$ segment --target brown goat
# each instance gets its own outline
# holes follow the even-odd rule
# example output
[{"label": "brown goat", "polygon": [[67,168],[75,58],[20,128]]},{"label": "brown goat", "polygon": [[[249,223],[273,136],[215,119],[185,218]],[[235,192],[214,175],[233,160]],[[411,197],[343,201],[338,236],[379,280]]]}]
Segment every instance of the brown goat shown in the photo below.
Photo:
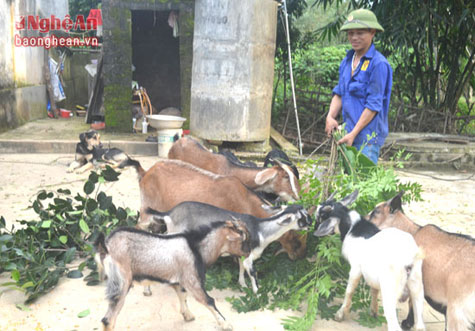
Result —
[{"label": "brown goat", "polygon": [[186,302],[186,291],[190,292],[196,300],[209,309],[223,330],[232,330],[232,326],[228,324],[216,307],[214,299],[209,296],[204,288],[206,267],[214,263],[219,256],[225,253],[238,256],[249,256],[249,234],[245,224],[238,220],[234,221],[217,222],[183,233],[168,235],[158,235],[133,228],[120,228],[114,231],[104,241],[104,235],[100,235],[95,245],[97,253],[95,258],[99,268],[104,270],[107,276],[107,296],[109,303],[109,308],[102,322],[105,330],[113,330],[119,313],[123,305],[127,294],[134,281],[150,280],[170,284],[175,290],[180,302],[180,311],[186,322],[195,319]]},{"label": "brown goat", "polygon": [[[423,249],[425,256],[422,269],[425,298],[432,307],[446,316],[446,330],[455,331],[475,330],[475,239],[468,236],[446,232],[434,225],[419,226],[408,218],[403,212],[401,201],[402,192],[393,198],[376,206],[369,216],[369,220],[381,229],[390,227],[394,227],[407,232],[413,236],[418,246]],[[402,324],[405,329],[410,328],[413,324],[413,313],[411,309],[407,318]]]},{"label": "brown goat", "polygon": [[300,186],[298,180],[290,166],[276,160],[277,165],[267,168],[242,166],[231,162],[226,156],[210,152],[195,140],[191,138],[185,137],[176,141],[172,146],[168,154],[168,158],[180,160],[187,162],[216,174],[227,176],[235,176],[244,184],[252,190],[275,194],[285,201],[294,201],[299,199]]},{"label": "brown goat", "polygon": [[[141,215],[138,226],[146,230],[151,223],[151,216],[146,213],[147,208],[151,208],[160,211],[168,211],[183,201],[195,201],[205,203],[242,214],[249,214],[259,218],[271,217],[270,206],[265,207],[265,202],[235,177],[217,175],[180,160],[165,160],[158,162],[147,171],[143,169],[138,161],[132,160],[131,164],[135,166],[140,177]],[[279,240],[291,260],[302,258],[306,253],[306,235],[300,235],[292,230],[285,233]]]}]

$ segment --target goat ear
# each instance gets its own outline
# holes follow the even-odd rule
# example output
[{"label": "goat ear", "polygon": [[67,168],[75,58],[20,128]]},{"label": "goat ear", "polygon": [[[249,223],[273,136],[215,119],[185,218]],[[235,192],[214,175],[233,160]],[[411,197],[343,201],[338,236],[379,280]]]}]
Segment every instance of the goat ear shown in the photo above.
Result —
[{"label": "goat ear", "polygon": [[277,224],[281,225],[285,225],[289,224],[292,220],[292,217],[287,217],[289,216],[285,217],[282,219],[278,221],[277,220]]},{"label": "goat ear", "polygon": [[267,168],[257,173],[257,174],[254,180],[257,185],[262,185],[273,179],[277,175],[277,171],[273,168]]},{"label": "goat ear", "polygon": [[356,190],[344,198],[340,201],[341,204],[347,207],[348,206],[355,202],[359,192],[360,191]]},{"label": "goat ear", "polygon": [[402,211],[402,196],[404,193],[404,191],[402,191],[394,197],[389,201],[390,209],[390,213],[392,214],[398,211]]},{"label": "goat ear", "polygon": [[314,236],[319,237],[326,236],[326,235],[334,233],[335,227],[338,226],[338,219],[333,217],[331,218],[326,220],[321,224],[319,226],[315,232],[313,234]]},{"label": "goat ear", "polygon": [[85,139],[86,135],[85,133],[82,133],[79,135],[79,139],[81,143],[85,143],[86,141]]},{"label": "goat ear", "polygon": [[227,240],[232,242],[237,241],[242,241],[243,239],[241,235],[233,230],[231,233],[226,236],[226,238]]}]

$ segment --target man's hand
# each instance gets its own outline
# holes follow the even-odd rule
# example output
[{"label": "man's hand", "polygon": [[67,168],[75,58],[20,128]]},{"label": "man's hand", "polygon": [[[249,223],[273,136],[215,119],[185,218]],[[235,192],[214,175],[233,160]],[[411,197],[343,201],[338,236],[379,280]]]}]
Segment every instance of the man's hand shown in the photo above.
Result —
[{"label": "man's hand", "polygon": [[352,146],[355,138],[356,136],[351,132],[347,134],[336,143],[341,144],[346,144],[348,146]]},{"label": "man's hand", "polygon": [[325,131],[327,135],[328,136],[330,137],[333,131],[338,128],[338,123],[333,117],[329,116],[327,116],[326,121]]}]

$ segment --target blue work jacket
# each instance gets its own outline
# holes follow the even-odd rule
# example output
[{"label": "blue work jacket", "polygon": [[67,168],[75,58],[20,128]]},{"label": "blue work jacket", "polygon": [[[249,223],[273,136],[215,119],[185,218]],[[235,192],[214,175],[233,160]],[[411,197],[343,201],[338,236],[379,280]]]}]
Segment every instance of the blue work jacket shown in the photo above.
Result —
[{"label": "blue work jacket", "polygon": [[376,137],[371,139],[368,143],[382,146],[388,134],[388,115],[392,83],[392,69],[387,60],[382,54],[375,49],[373,43],[366,54],[361,58],[360,63],[351,77],[351,67],[354,50],[348,51],[346,56],[340,64],[338,85],[333,89],[333,93],[341,96],[342,102],[342,110],[343,120],[346,125],[346,131],[351,132],[358,121],[364,109],[367,108],[377,113],[370,123],[358,134],[354,141],[353,145],[359,145],[367,141],[367,136],[375,132]]}]

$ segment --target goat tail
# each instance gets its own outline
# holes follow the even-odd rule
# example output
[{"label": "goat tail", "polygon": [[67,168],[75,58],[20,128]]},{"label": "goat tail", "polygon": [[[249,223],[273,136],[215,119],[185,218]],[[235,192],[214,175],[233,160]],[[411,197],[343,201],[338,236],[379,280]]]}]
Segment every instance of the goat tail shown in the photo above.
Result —
[{"label": "goat tail", "polygon": [[124,166],[134,166],[138,174],[140,180],[143,178],[146,172],[142,167],[139,161],[129,158],[128,159],[122,162],[121,165],[124,164]]},{"label": "goat tail", "polygon": [[105,258],[104,262],[104,266],[105,274],[107,278],[106,296],[109,301],[118,301],[119,297],[121,296],[125,282],[124,278],[119,269],[119,267],[111,257],[110,255]]},{"label": "goat tail", "polygon": [[146,209],[146,213],[152,215],[152,218],[150,218],[154,221],[149,226],[150,230],[155,233],[161,233],[165,231],[169,226],[172,222],[172,220],[168,213],[164,212],[160,212],[156,210],[149,207],[149,208]]},{"label": "goat tail", "polygon": [[106,247],[104,234],[101,232],[95,242],[94,245],[96,252],[94,259],[96,263],[99,276],[99,280],[102,281],[105,279],[104,264],[103,262],[105,258],[108,253],[107,247]]}]

